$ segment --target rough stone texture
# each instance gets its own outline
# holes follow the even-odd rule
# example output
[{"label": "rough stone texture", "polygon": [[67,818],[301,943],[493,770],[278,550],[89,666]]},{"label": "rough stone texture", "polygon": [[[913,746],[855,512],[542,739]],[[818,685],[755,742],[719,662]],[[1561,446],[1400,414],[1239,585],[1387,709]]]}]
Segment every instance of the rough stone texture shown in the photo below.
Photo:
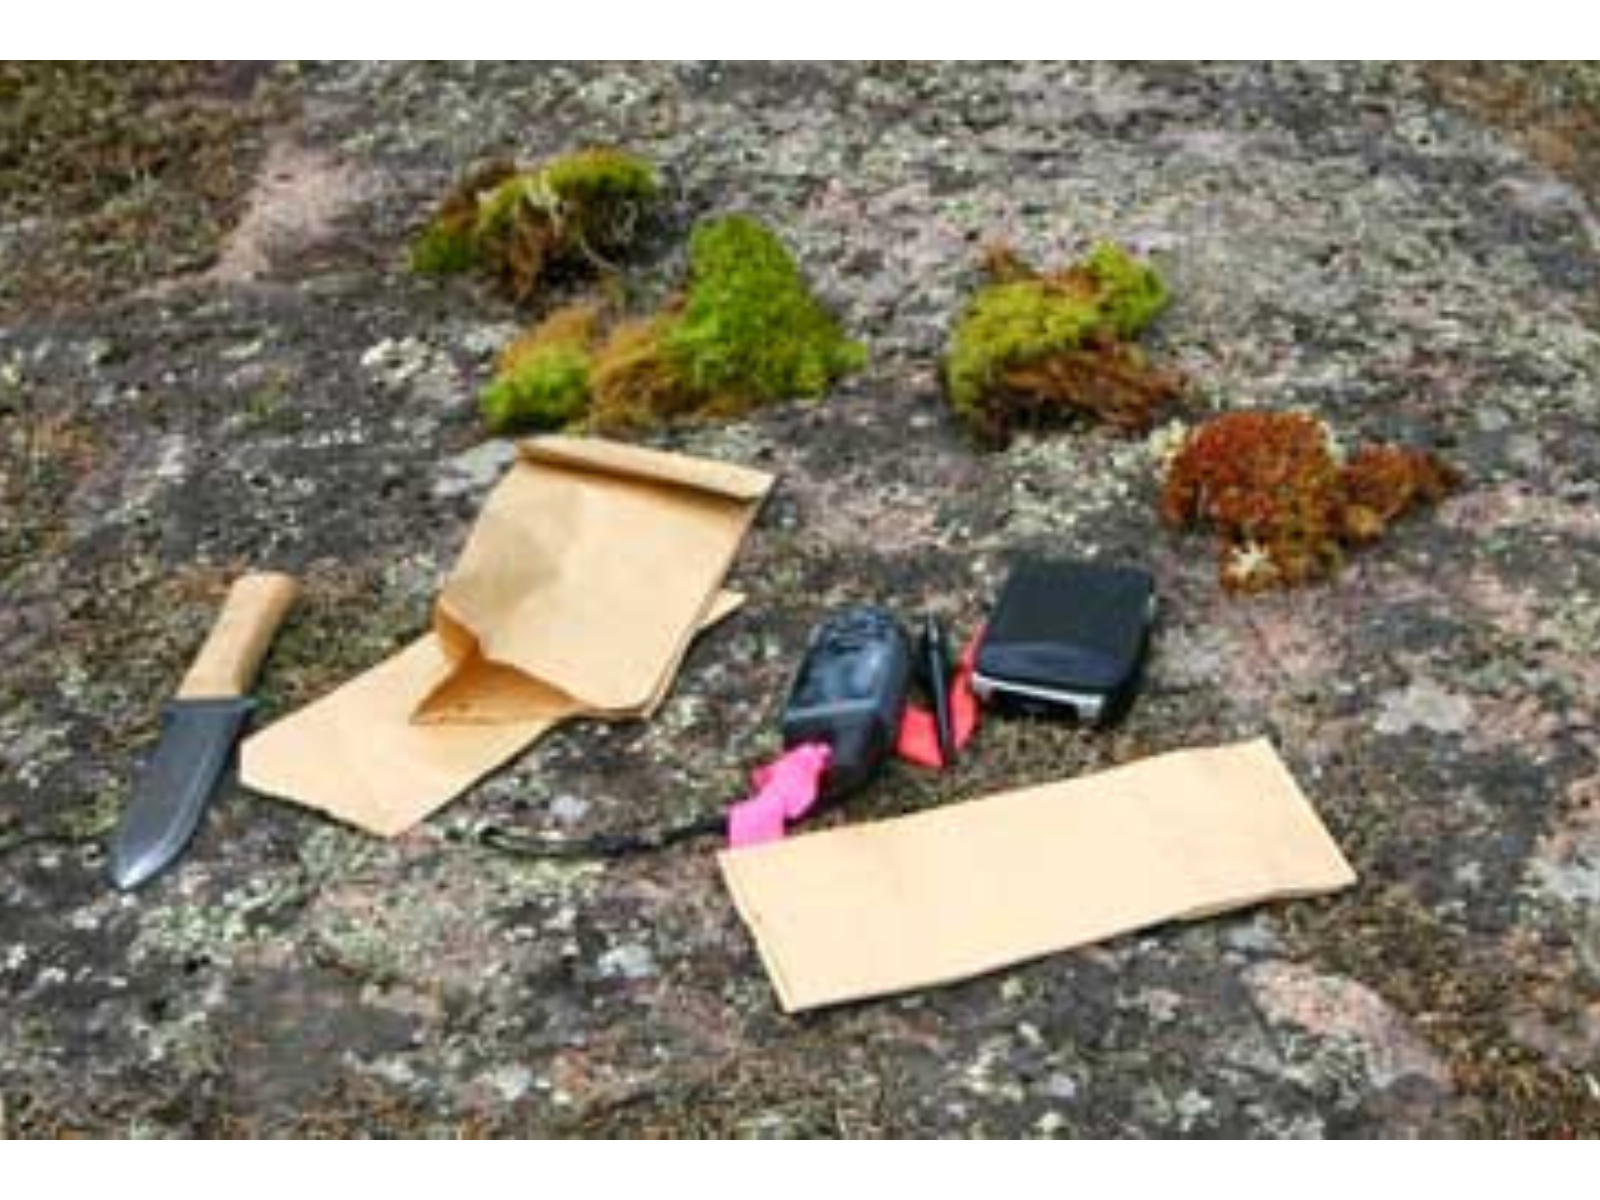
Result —
[{"label": "rough stone texture", "polygon": [[[204,266],[192,250],[117,260],[184,266],[116,300],[8,279],[5,296],[49,295],[52,309],[11,309],[0,329],[0,1132],[521,1133],[1401,1135],[1600,1132],[1600,542],[1596,76],[1584,70],[1133,66],[371,66],[278,68],[254,186]],[[103,839],[160,710],[233,570],[266,562],[302,572],[308,595],[260,681],[265,719],[315,696],[415,634],[505,451],[484,447],[472,396],[520,315],[468,281],[419,281],[402,270],[406,239],[469,160],[501,150],[532,160],[595,140],[626,143],[662,163],[673,200],[628,288],[645,304],[679,278],[684,234],[695,215],[749,209],[778,228],[873,360],[832,397],[654,441],[769,467],[783,479],[732,574],[750,604],[697,647],[658,721],[560,733],[417,832],[387,844],[238,791],[222,798],[182,868],[132,898],[105,887]],[[793,1019],[781,1016],[702,843],[617,863],[536,863],[500,856],[465,837],[487,820],[545,833],[658,828],[723,805],[773,743],[772,719],[806,629],[832,603],[869,596],[972,626],[1016,550],[1112,554],[1148,562],[1167,601],[1146,695],[1116,733],[993,722],[949,778],[898,770],[847,814],[856,820],[1091,769],[1169,748],[1264,733],[1274,737],[1363,878],[1349,894],[1151,932],[935,992]],[[1432,443],[1464,466],[1468,486],[1317,589],[1240,601],[1218,593],[1208,539],[1162,532],[1154,514],[1156,447],[1078,430],[983,455],[966,445],[938,395],[935,360],[990,234],[1047,263],[1109,236],[1154,256],[1176,294],[1155,338],[1198,384],[1200,410],[1264,404],[1313,408],[1351,445],[1365,436]],[[27,204],[11,200],[0,249],[28,241]]]}]

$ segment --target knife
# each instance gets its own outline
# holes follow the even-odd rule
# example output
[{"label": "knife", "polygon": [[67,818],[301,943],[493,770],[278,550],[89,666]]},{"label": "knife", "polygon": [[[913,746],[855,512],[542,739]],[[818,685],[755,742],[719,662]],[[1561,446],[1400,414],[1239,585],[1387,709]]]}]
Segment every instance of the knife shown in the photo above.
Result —
[{"label": "knife", "polygon": [[118,889],[131,890],[154,877],[179,857],[198,828],[210,800],[227,775],[236,744],[255,705],[247,694],[274,634],[298,594],[298,584],[289,574],[257,571],[234,581],[219,617],[172,700],[163,709],[161,734],[152,757],[137,779],[111,848],[110,877]]}]

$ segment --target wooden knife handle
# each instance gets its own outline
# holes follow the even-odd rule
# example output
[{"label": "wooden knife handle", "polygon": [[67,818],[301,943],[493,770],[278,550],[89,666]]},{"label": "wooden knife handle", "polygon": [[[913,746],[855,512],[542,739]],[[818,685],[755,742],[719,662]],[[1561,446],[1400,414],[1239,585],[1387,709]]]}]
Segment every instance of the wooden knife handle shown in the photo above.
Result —
[{"label": "wooden knife handle", "polygon": [[248,692],[274,634],[298,595],[299,587],[293,576],[268,571],[247,574],[233,583],[222,610],[207,639],[179,687],[179,699],[238,697]]}]

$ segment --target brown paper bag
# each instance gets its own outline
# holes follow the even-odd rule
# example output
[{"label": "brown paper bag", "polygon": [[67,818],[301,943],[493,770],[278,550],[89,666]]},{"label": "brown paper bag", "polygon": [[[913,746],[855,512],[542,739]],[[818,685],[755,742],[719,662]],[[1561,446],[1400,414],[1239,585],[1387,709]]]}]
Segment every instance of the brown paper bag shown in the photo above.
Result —
[{"label": "brown paper bag", "polygon": [[1226,747],[1175,752],[1100,773],[871,824],[844,827],[718,855],[737,909],[749,925],[785,1011],[793,1011],[956,980],[1169,920],[1193,918],[1266,900],[1338,890],[1353,884],[1356,877],[1269,742],[1259,740]]},{"label": "brown paper bag", "polygon": [[649,715],[662,701],[695,632],[736,608],[740,598],[720,590],[720,583],[772,480],[766,473],[685,456],[592,440],[553,437],[524,442],[519,459],[491,495],[436,605],[434,630],[377,667],[245,741],[241,751],[241,780],[253,789],[308,805],[386,837],[411,827],[563,720],[588,715],[616,719]]}]

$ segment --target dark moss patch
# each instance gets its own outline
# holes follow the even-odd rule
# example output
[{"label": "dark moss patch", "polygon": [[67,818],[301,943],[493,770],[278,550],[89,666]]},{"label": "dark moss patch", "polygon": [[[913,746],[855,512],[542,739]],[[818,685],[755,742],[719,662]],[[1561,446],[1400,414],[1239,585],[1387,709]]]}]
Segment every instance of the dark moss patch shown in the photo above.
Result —
[{"label": "dark moss patch", "polygon": [[1600,201],[1600,71],[1593,62],[1439,62],[1426,65],[1424,76],[1443,102],[1471,113],[1515,137],[1545,166],[1582,188],[1592,201]]},{"label": "dark moss patch", "polygon": [[1515,1004],[1575,999],[1542,961],[1549,960],[1548,947],[1528,946],[1526,955],[1478,943],[1449,926],[1403,888],[1396,886],[1374,892],[1358,892],[1332,902],[1289,906],[1283,911],[1288,941],[1298,954],[1332,972],[1368,982],[1413,1022],[1429,1041],[1444,1052],[1463,1100],[1460,1113],[1467,1133],[1485,1138],[1590,1137],[1600,1135],[1600,1114],[1582,1074],[1555,1063],[1513,1039],[1510,1028]]},{"label": "dark moss patch", "polygon": [[611,269],[613,257],[626,253],[633,243],[639,223],[660,193],[655,169],[640,157],[617,149],[588,149],[557,158],[530,170],[519,170],[507,161],[495,161],[470,171],[447,196],[412,246],[411,267],[422,274],[452,274],[474,269],[484,271],[513,301],[529,301],[549,275]]},{"label": "dark moss patch", "polygon": [[0,315],[57,308],[114,297],[161,278],[202,269],[214,262],[224,235],[236,222],[264,146],[264,127],[284,103],[275,90],[227,63],[0,63],[0,247],[8,266],[0,275]]},{"label": "dark moss patch", "polygon": [[89,426],[67,415],[43,415],[25,408],[19,394],[11,391],[0,380],[0,508],[8,514],[0,526],[0,584],[25,563],[60,547],[66,535],[63,510],[73,487],[98,454],[97,439]]},{"label": "dark moss patch", "polygon": [[596,1105],[549,1131],[557,1136],[623,1138],[729,1138],[762,1134],[792,1137],[831,1138],[872,1136],[893,1125],[884,1081],[861,1069],[837,1071],[839,1051],[824,1029],[812,1029],[794,1036],[789,1044],[757,1059],[710,1063],[704,1071],[687,1073],[666,1087],[641,1090],[604,1105]]}]

